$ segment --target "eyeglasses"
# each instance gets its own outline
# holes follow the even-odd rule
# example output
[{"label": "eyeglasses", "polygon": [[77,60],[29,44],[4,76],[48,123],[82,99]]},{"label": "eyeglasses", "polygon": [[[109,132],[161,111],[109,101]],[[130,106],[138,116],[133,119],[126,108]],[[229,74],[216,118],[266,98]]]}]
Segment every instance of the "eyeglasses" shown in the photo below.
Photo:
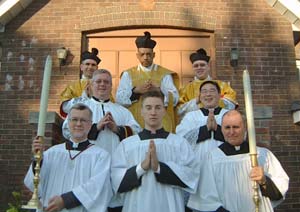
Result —
[{"label": "eyeglasses", "polygon": [[79,122],[81,124],[85,124],[89,122],[91,122],[91,120],[76,118],[69,118],[68,120],[73,124],[77,124]]},{"label": "eyeglasses", "polygon": [[106,85],[111,84],[111,81],[107,80],[103,80],[99,79],[100,80],[92,81],[98,85],[100,85],[102,83]]}]

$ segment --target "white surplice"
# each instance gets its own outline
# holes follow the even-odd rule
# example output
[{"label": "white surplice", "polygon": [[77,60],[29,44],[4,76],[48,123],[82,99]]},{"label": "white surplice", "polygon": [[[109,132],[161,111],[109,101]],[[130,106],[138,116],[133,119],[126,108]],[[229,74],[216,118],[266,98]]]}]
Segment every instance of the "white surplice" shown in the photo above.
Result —
[{"label": "white surplice", "polygon": [[[56,145],[44,152],[40,176],[39,191],[39,196],[43,207],[47,207],[49,199],[56,195],[60,195],[72,191],[82,205],[69,210],[65,209],[61,211],[76,212],[106,212],[107,210],[108,204],[112,196],[112,191],[109,174],[111,158],[109,153],[94,145],[81,152],[75,159],[71,160],[64,142],[63,144]],[[33,192],[33,175],[32,166],[30,166],[24,181],[25,185]],[[74,157],[80,151],[70,150],[71,155]]]},{"label": "white surplice", "polygon": [[185,139],[174,134],[169,134],[166,139],[161,138],[141,140],[137,134],[122,141],[113,155],[112,160],[111,176],[113,188],[116,193],[120,185],[125,174],[128,169],[141,163],[145,159],[146,153],[148,150],[150,140],[154,140],[156,147],[157,156],[159,161],[165,163],[187,187],[185,188],[173,185],[163,184],[157,181],[152,170],[148,170],[142,177],[140,186],[130,191],[121,194],[124,198],[123,212],[151,212],[155,211],[172,212],[184,212],[184,205],[183,192],[184,190],[192,193],[196,191],[199,173],[196,167],[194,154],[190,146]]},{"label": "white surplice", "polygon": [[[197,143],[199,132],[200,127],[208,125],[207,124],[207,120],[208,116],[205,116],[201,110],[199,109],[200,110],[189,112],[187,113],[176,128],[176,134],[177,134],[185,138],[192,146],[196,154],[197,160],[200,161],[205,157],[206,153],[219,146],[222,142],[218,140],[214,139],[214,132],[211,133],[211,137],[210,138],[205,140],[198,143]],[[219,114],[215,115],[215,118],[217,125],[221,126],[222,118],[224,114],[229,110],[225,109],[221,109]]]},{"label": "white surplice", "polygon": [[[134,134],[140,131],[140,127],[129,110],[122,106],[116,103],[110,102],[112,101],[106,102],[99,102],[91,98],[91,99],[79,97],[72,99],[69,103],[69,110],[71,106],[77,103],[82,103],[88,106],[93,112],[93,123],[98,123],[104,116],[108,112],[112,113],[113,118],[118,126],[125,126],[123,125],[129,126],[132,130]],[[114,151],[118,145],[120,141],[118,135],[106,127],[100,131],[96,140],[89,140],[93,143],[99,146],[104,149],[110,153]],[[67,117],[63,124],[63,134],[65,138],[69,139],[70,137],[69,126],[68,128]]]},{"label": "white surplice", "polygon": [[[196,194],[192,194],[187,205],[194,209],[202,211],[213,211],[221,206],[230,211],[231,212],[251,212],[255,211],[255,206],[253,200],[253,183],[250,179],[250,175],[251,165],[249,153],[226,156],[223,151],[217,148],[207,154],[208,158],[204,168],[206,172],[202,173],[203,178],[199,182],[198,190]],[[257,147],[258,157],[258,164],[263,167],[266,176],[270,178],[276,186],[282,195],[284,197],[288,189],[289,178],[283,169],[280,163],[274,155],[268,149]],[[282,200],[276,201],[270,201],[269,197],[262,196],[261,192],[259,192],[260,198],[260,212],[273,212],[273,207],[277,206]]]}]

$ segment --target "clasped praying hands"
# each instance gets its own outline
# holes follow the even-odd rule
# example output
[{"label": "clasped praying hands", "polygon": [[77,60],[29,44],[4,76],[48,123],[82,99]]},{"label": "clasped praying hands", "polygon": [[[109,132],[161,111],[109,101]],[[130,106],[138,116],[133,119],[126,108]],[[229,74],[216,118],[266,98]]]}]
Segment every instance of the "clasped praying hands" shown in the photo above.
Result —
[{"label": "clasped praying hands", "polygon": [[154,141],[155,140],[150,140],[149,144],[148,151],[144,160],[141,164],[141,167],[146,171],[150,169],[152,169],[155,173],[158,169],[159,163],[157,157],[156,151],[156,147]]}]

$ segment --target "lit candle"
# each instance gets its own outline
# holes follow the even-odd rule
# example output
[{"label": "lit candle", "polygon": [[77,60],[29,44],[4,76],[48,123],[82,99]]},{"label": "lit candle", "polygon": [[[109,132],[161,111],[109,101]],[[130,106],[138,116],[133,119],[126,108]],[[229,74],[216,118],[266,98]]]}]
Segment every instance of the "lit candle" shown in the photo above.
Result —
[{"label": "lit candle", "polygon": [[44,70],[43,82],[41,95],[40,102],[39,118],[38,125],[38,129],[37,136],[44,136],[45,130],[46,119],[48,103],[49,89],[50,85],[50,81],[52,66],[52,60],[50,55],[48,55],[46,61],[45,65]]},{"label": "lit candle", "polygon": [[244,90],[245,104],[246,110],[247,124],[249,143],[249,148],[250,154],[255,154],[257,153],[256,148],[256,142],[255,129],[253,111],[252,97],[251,90],[250,79],[249,75],[248,70],[244,70],[243,75],[243,84]]}]

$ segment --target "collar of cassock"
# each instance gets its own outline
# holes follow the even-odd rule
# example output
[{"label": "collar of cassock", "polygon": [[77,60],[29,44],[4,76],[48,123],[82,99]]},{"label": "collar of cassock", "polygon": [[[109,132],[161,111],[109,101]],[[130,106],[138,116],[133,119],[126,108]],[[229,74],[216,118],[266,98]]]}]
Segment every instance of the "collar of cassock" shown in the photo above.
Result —
[{"label": "collar of cassock", "polygon": [[79,143],[75,143],[71,141],[67,140],[66,143],[66,149],[69,150],[83,151],[89,147],[91,143],[90,144],[89,140],[84,141]]},{"label": "collar of cassock", "polygon": [[169,132],[166,131],[162,128],[157,130],[155,131],[157,132],[153,133],[150,131],[146,129],[143,129],[143,131],[139,133],[138,132],[138,136],[139,136],[141,140],[153,139],[160,138],[164,138],[164,139],[168,137],[169,133]]},{"label": "collar of cassock", "polygon": [[235,155],[249,153],[249,145],[247,141],[245,141],[239,146],[234,146],[230,144],[227,142],[225,142],[218,147],[225,153],[223,154],[225,154],[229,156],[231,155]]},{"label": "collar of cassock", "polygon": [[105,100],[101,100],[93,96],[92,97],[93,99],[98,102],[105,103],[109,102],[111,100],[109,99]]},{"label": "collar of cassock", "polygon": [[[205,108],[200,108],[200,109],[204,115],[204,116],[208,116],[209,112],[209,110]],[[222,108],[220,107],[216,107],[214,110],[214,115],[218,115],[220,112]]]}]

